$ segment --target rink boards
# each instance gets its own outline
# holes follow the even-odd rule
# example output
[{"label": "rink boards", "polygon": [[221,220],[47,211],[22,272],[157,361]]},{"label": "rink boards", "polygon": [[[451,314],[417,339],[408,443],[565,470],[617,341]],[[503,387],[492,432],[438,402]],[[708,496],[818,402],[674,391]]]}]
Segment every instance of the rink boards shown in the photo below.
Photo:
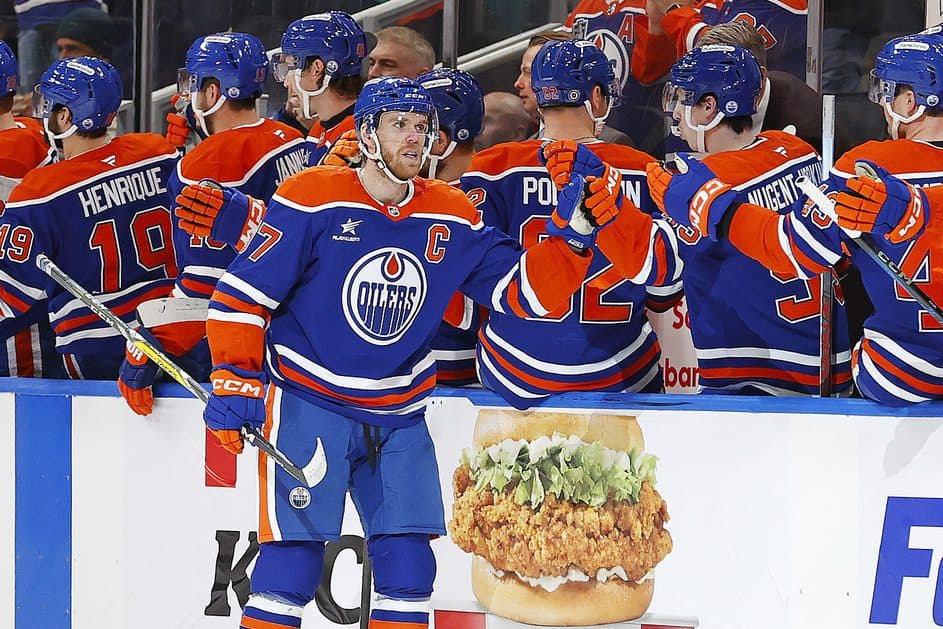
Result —
[{"label": "rink boards", "polygon": [[[938,582],[943,552],[943,404],[896,411],[862,401],[569,394],[554,401],[553,408],[637,415],[649,451],[659,456],[658,487],[668,504],[674,549],[656,571],[655,596],[647,617],[624,627],[794,627],[931,626],[943,624],[943,581]],[[146,420],[129,412],[111,384],[0,380],[0,531],[6,541],[0,562],[0,627],[20,629],[234,629],[255,553],[255,450],[235,459],[207,451],[199,404],[174,385],[162,389],[157,412]],[[347,509],[344,539],[328,548],[328,575],[322,583],[323,596],[306,610],[303,629],[361,623],[361,530],[352,508]],[[434,605],[437,624],[447,629],[507,629],[514,623],[482,613],[470,589],[470,558],[444,537],[433,542],[439,566]],[[431,404],[428,422],[436,445],[447,518],[451,510],[451,477],[462,449],[470,444],[477,408],[501,405],[488,392],[445,392]]]}]

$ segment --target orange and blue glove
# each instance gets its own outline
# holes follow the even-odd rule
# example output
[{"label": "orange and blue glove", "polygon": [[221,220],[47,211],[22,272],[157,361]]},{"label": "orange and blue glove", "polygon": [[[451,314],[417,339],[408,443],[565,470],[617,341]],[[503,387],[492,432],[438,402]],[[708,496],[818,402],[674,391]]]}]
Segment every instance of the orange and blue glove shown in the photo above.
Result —
[{"label": "orange and blue glove", "polygon": [[204,421],[218,439],[225,449],[235,454],[240,454],[243,450],[242,425],[247,424],[260,430],[266,421],[265,396],[265,374],[261,372],[252,372],[232,365],[220,364],[214,369],[210,377],[213,389],[204,411]]},{"label": "orange and blue glove", "polygon": [[869,172],[869,176],[855,176],[846,182],[848,192],[840,191],[834,197],[839,226],[849,230],[882,234],[891,243],[898,244],[918,236],[923,230],[929,205],[925,193],[919,188],[892,175],[884,168],[867,160],[859,160],[856,164],[856,172]]},{"label": "orange and blue glove", "polygon": [[327,154],[322,161],[322,165],[327,165],[357,168],[361,166],[364,158],[360,148],[355,130],[348,130],[338,138],[338,140],[332,144]]},{"label": "orange and blue glove", "polygon": [[179,94],[175,94],[171,99],[171,104],[175,109],[166,115],[167,129],[165,139],[176,148],[181,148],[186,144],[191,128],[185,113],[188,102],[186,98]]},{"label": "orange and blue glove", "polygon": [[251,241],[262,222],[266,208],[262,201],[246,195],[234,188],[224,187],[209,180],[204,180],[198,184],[185,186],[176,198],[175,214],[179,220],[179,226],[186,232],[197,236],[206,237],[213,241],[231,245],[239,252],[243,251]]},{"label": "orange and blue glove", "polygon": [[[153,411],[154,403],[152,388],[157,376],[158,367],[136,346],[128,340],[126,347],[126,356],[119,370],[118,385],[119,391],[129,406],[136,414],[144,416],[148,415]],[[159,349],[163,349],[161,343],[146,329],[142,327],[137,330],[150,344]]]},{"label": "orange and blue glove", "polygon": [[538,159],[546,168],[557,189],[561,190],[570,180],[571,174],[579,174],[585,179],[591,177],[600,178],[604,176],[605,166],[598,156],[584,145],[572,140],[559,140],[547,144],[538,149]]},{"label": "orange and blue glove", "polygon": [[549,235],[562,237],[567,244],[581,252],[592,247],[595,242],[597,227],[590,222],[588,212],[584,209],[585,193],[585,181],[581,175],[574,174],[558,194],[558,204],[547,221],[546,230]]},{"label": "orange and blue glove", "polygon": [[[707,165],[685,153],[678,153],[676,162],[679,172],[672,175],[663,195],[663,212],[682,225],[694,227],[702,236],[708,237],[714,241],[718,241],[717,228],[736,199],[737,191],[719,179]],[[656,199],[656,191],[651,191],[652,197]]]}]

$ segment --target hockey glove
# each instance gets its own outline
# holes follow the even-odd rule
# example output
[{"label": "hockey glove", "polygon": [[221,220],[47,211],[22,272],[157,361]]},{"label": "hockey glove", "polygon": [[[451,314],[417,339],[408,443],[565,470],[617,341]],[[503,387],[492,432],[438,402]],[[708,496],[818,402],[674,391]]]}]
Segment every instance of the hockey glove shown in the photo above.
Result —
[{"label": "hockey glove", "polygon": [[559,190],[570,181],[571,173],[581,175],[584,179],[590,177],[603,177],[605,168],[603,162],[588,147],[571,140],[562,140],[545,144],[538,152],[538,157],[547,169],[554,184]]},{"label": "hockey glove", "polygon": [[860,175],[849,179],[846,183],[849,192],[838,192],[835,197],[839,225],[846,229],[862,232],[882,233],[889,242],[896,244],[912,239],[920,233],[924,226],[929,205],[925,193],[918,188],[890,174],[886,169],[866,160],[858,160],[856,164],[856,172]]},{"label": "hockey glove", "polygon": [[243,452],[243,440],[240,430],[245,423],[260,430],[266,420],[266,414],[264,397],[265,391],[265,375],[261,372],[252,372],[231,365],[221,364],[214,369],[210,377],[214,389],[204,411],[204,421],[220,441],[225,449],[235,454]]},{"label": "hockey glove", "polygon": [[[119,370],[119,376],[117,382],[120,393],[128,405],[136,414],[144,416],[148,415],[153,411],[154,403],[152,387],[156,379],[158,368],[139,348],[129,341],[126,346],[126,357]],[[161,344],[146,328],[142,327],[137,330],[150,344],[159,349],[163,349]]]},{"label": "hockey glove", "polygon": [[185,232],[198,236],[207,237],[214,241],[232,245],[238,252],[242,252],[253,238],[264,217],[266,207],[262,201],[246,195],[234,188],[222,187],[210,180],[203,180],[198,185],[186,185],[176,199],[175,215],[180,219],[179,225]]},{"label": "hockey glove", "polygon": [[582,176],[574,173],[570,182],[564,185],[558,196],[558,205],[547,222],[547,233],[551,236],[561,236],[567,244],[581,252],[594,245],[596,233],[596,229],[589,219],[589,211],[584,208],[585,190],[585,182]]},{"label": "hockey glove", "polygon": [[359,143],[355,130],[349,130],[339,137],[336,142],[332,144],[329,151],[322,161],[322,165],[327,165],[357,168],[363,164],[363,155],[360,150]]},{"label": "hockey glove", "polygon": [[650,162],[646,167],[647,182],[650,194],[656,206],[664,214],[668,214],[665,210],[664,203],[665,192],[670,184],[673,174],[661,162]]},{"label": "hockey glove", "polygon": [[606,165],[603,177],[587,177],[584,205],[589,214],[590,223],[597,227],[602,227],[614,219],[621,209],[623,202],[623,196],[621,187],[622,175],[618,170]]},{"label": "hockey glove", "polygon": [[707,165],[685,153],[679,153],[677,163],[679,172],[673,175],[664,195],[664,211],[680,224],[694,227],[701,235],[717,241],[717,227],[736,198],[737,192],[730,186],[721,181]]},{"label": "hockey glove", "polygon": [[171,104],[175,109],[166,116],[167,125],[166,140],[176,148],[181,148],[186,144],[190,131],[190,126],[186,116],[181,113],[187,107],[187,99],[179,94],[175,94],[171,99]]}]

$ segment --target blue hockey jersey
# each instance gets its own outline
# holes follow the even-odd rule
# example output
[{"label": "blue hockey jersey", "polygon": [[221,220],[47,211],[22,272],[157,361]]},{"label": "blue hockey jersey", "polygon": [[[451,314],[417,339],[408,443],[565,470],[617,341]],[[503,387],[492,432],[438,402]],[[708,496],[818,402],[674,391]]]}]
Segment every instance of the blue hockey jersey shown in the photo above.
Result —
[{"label": "blue hockey jersey", "polygon": [[4,319],[24,317],[39,302],[46,300],[49,320],[56,334],[56,349],[63,355],[71,378],[114,378],[124,354],[124,339],[35,266],[36,255],[43,253],[120,317],[131,323],[139,302],[168,295],[178,270],[172,239],[172,220],[167,185],[178,151],[156,134],[128,134],[111,140],[108,144],[73,158],[31,171],[12,192],[6,211],[0,219],[0,297],[5,303]]},{"label": "blue hockey jersey", "polygon": [[[772,219],[748,206],[738,211],[731,226],[730,238],[742,249],[768,266],[794,276],[809,277],[848,258],[860,271],[864,286],[874,306],[874,313],[865,321],[863,338],[854,352],[853,362],[855,381],[864,396],[892,405],[943,398],[943,326],[926,311],[822,212],[808,207]],[[847,152],[836,163],[827,182],[828,191],[842,189],[846,180],[854,175],[854,162],[860,159],[871,160],[902,179],[919,186],[943,185],[943,147],[920,141],[896,140],[867,142]],[[928,221],[923,233],[909,241],[894,245],[879,235],[873,239],[887,257],[938,303],[943,302],[943,262],[936,259],[943,241],[943,221]]]},{"label": "blue hockey jersey", "polygon": [[[509,313],[492,313],[479,334],[478,367],[482,383],[519,408],[529,407],[553,393],[590,390],[621,391],[661,390],[662,384],[658,361],[661,352],[654,332],[645,315],[646,307],[665,311],[681,297],[677,242],[674,233],[663,224],[657,226],[647,219],[643,250],[660,252],[644,270],[627,279],[598,251],[580,291],[565,305],[544,318],[522,318]],[[463,188],[482,213],[486,224],[512,236],[526,249],[533,246],[546,236],[545,225],[557,203],[557,191],[544,166],[537,160],[542,141],[533,140],[524,142],[500,144],[477,154],[461,180]],[[651,156],[626,146],[596,142],[586,145],[605,162],[622,172],[624,197],[648,214],[655,210],[645,179],[645,165],[653,160]]]},{"label": "blue hockey jersey", "polygon": [[[710,393],[764,392],[775,395],[813,395],[819,392],[820,344],[819,278],[799,279],[793,274],[771,271],[743,253],[729,239],[716,242],[702,236],[692,228],[674,223],[684,264],[682,275],[688,305],[702,391]],[[794,182],[800,174],[819,181],[822,166],[814,149],[802,140],[785,132],[771,131],[760,134],[752,144],[740,150],[707,155],[703,160],[719,178],[738,190],[737,203],[752,203],[786,215],[802,200]],[[838,290],[839,298],[833,310],[832,350],[835,357],[832,373],[832,391],[841,396],[851,389],[850,355],[846,313]],[[602,250],[610,256],[610,247]]]},{"label": "blue hockey jersey", "polygon": [[540,316],[559,306],[580,286],[593,257],[574,254],[560,238],[551,238],[523,253],[515,241],[487,226],[462,192],[440,181],[417,179],[410,182],[407,198],[399,204],[380,204],[364,190],[356,170],[325,166],[306,170],[288,180],[276,192],[253,242],[240,254],[219,281],[210,306],[207,328],[214,364],[228,363],[256,372],[264,368],[275,382],[313,403],[367,424],[405,426],[419,421],[436,380],[436,364],[429,344],[455,291],[459,290],[498,313],[519,312],[523,316]]}]

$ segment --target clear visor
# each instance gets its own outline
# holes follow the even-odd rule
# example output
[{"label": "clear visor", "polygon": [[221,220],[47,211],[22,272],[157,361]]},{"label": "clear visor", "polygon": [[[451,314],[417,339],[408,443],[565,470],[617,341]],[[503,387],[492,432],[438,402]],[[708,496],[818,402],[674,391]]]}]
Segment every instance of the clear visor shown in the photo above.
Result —
[{"label": "clear visor", "polygon": [[896,89],[896,82],[882,79],[878,76],[876,70],[872,69],[870,72],[870,80],[868,94],[869,100],[874,103],[880,104],[893,101],[894,96]]},{"label": "clear visor", "polygon": [[693,104],[693,92],[674,85],[668,81],[665,86],[662,99],[662,107],[664,112],[672,115],[678,105]]},{"label": "clear visor", "polygon": [[303,69],[303,58],[290,54],[279,52],[272,55],[270,61],[272,72],[276,80],[280,82],[284,82],[292,71]]},{"label": "clear visor", "polygon": [[435,116],[431,116],[424,112],[408,112],[394,111],[381,113],[378,127],[381,133],[402,137],[407,137],[412,134],[426,136],[434,138],[438,133],[437,120]]},{"label": "clear visor", "polygon": [[192,75],[184,68],[179,68],[177,78],[177,93],[184,96],[190,95],[198,91],[198,86],[196,85],[197,77],[196,75]]},{"label": "clear visor", "polygon": [[33,90],[32,107],[32,114],[34,118],[43,119],[48,118],[51,114],[54,104],[51,100],[45,98],[40,89],[40,85],[36,85]]}]

